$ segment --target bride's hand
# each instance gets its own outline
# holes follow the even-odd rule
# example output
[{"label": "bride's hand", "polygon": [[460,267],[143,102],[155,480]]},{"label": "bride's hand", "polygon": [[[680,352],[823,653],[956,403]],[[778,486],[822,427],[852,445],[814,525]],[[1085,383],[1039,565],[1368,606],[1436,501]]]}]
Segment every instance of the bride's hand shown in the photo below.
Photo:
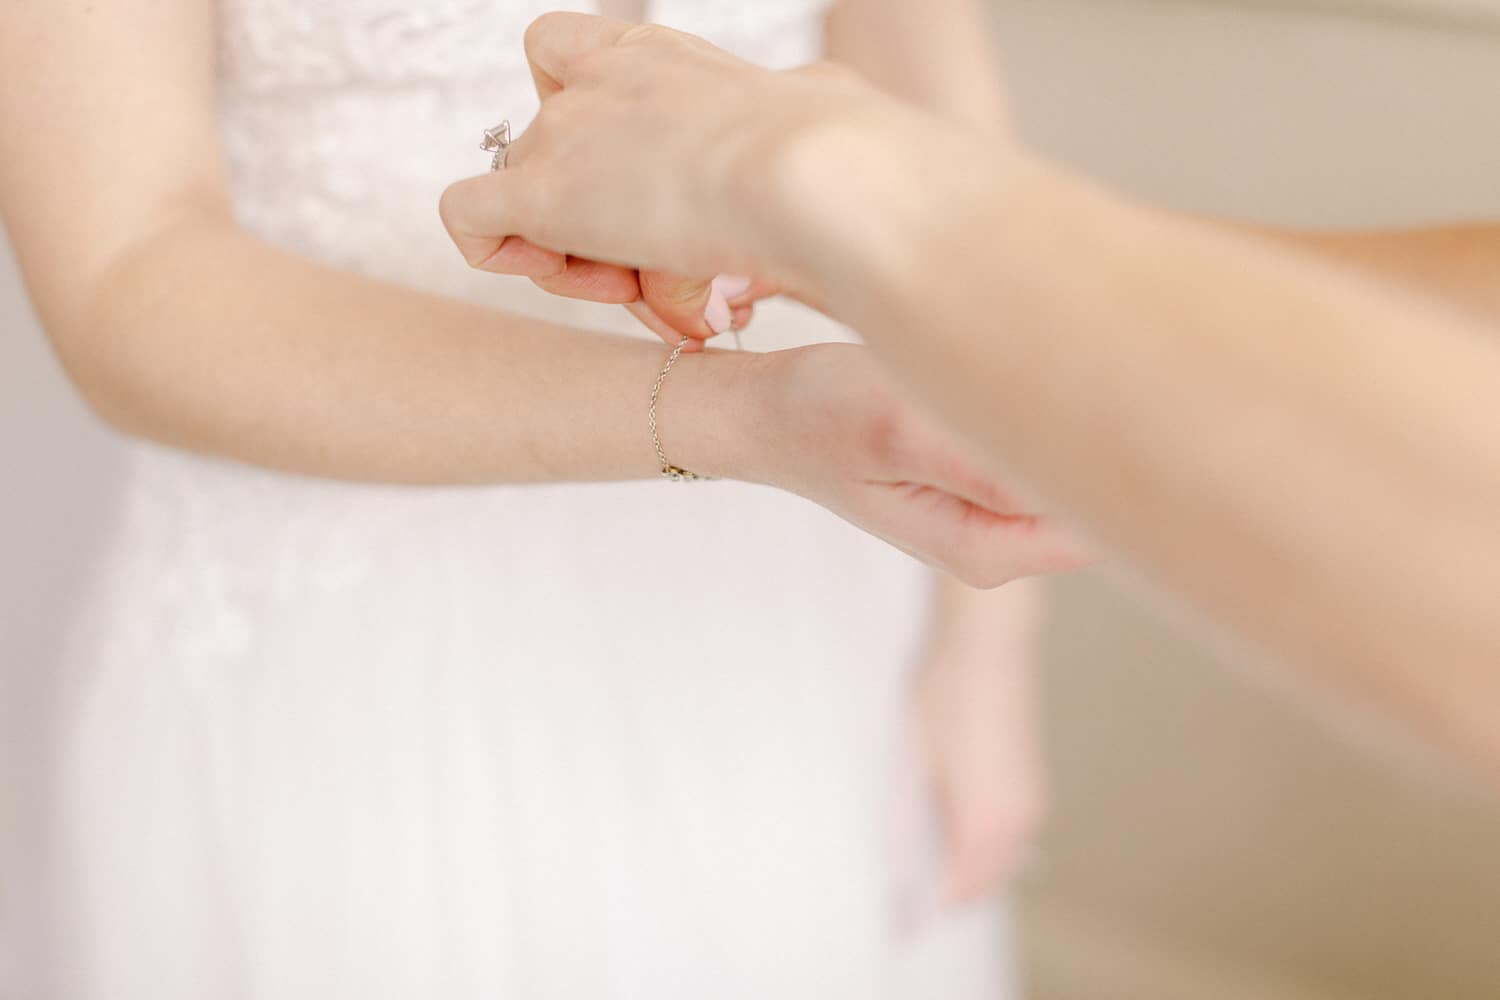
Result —
[{"label": "bride's hand", "polygon": [[[884,99],[852,73],[829,66],[778,74],[743,62],[697,38],[655,26],[630,25],[585,15],[553,14],[538,19],[527,33],[526,47],[542,102],[537,118],[511,147],[506,170],[454,184],[444,193],[440,211],[450,234],[471,266],[499,273],[524,274],[552,292],[597,300],[641,304],[637,313],[668,340],[684,334],[699,340],[722,331],[722,310],[711,325],[708,277],[685,279],[676,275],[753,274],[762,279],[759,291],[780,287],[805,296],[808,292],[756,254],[749,194],[758,186],[774,182],[774,163],[792,135],[811,124]],[[729,304],[744,310],[756,295]]]},{"label": "bride's hand", "polygon": [[681,463],[693,470],[766,483],[806,497],[895,546],[975,587],[993,587],[1018,577],[1071,568],[1085,561],[1081,548],[1049,520],[1026,509],[1016,496],[977,464],[955,440],[896,392],[864,347],[830,344],[751,357],[750,362],[763,367],[753,378],[753,391],[762,395],[765,426],[744,428],[722,444],[728,455],[684,454]]},{"label": "bride's hand", "polygon": [[927,651],[917,676],[910,709],[916,744],[922,756],[939,830],[940,873],[937,893],[942,903],[953,904],[974,900],[1006,884],[1023,864],[1045,811],[1046,789],[1037,729],[1034,654],[1010,636],[982,641],[940,635]]}]

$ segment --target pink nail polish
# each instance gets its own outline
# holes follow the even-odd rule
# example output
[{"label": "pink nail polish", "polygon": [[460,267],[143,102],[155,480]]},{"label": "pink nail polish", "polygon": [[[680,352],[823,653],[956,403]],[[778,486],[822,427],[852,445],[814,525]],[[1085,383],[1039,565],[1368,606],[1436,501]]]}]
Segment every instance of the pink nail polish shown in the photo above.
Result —
[{"label": "pink nail polish", "polygon": [[732,313],[726,297],[717,287],[712,287],[708,303],[705,312],[705,320],[712,331],[717,335],[728,332],[732,326]]},{"label": "pink nail polish", "polygon": [[730,274],[722,274],[713,279],[712,286],[724,295],[725,299],[731,301],[739,297],[749,290],[753,282],[750,277]]}]

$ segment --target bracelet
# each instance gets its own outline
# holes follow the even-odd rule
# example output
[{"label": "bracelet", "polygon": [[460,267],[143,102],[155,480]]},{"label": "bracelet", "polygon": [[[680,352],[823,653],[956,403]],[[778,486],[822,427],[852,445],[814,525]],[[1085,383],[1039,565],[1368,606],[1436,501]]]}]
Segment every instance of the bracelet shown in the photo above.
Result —
[{"label": "bracelet", "polygon": [[648,421],[652,443],[661,466],[660,473],[663,478],[673,482],[708,481],[715,477],[698,474],[673,464],[667,458],[662,447],[658,432],[656,410],[660,393],[665,380],[682,353],[690,338],[685,335],[670,353],[659,373],[651,391],[648,413]]}]

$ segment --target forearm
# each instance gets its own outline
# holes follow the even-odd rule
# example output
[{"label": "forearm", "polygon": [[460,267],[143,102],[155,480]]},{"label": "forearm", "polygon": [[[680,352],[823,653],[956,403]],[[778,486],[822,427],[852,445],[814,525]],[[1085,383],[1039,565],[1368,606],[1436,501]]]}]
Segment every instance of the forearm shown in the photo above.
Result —
[{"label": "forearm", "polygon": [[[621,479],[651,476],[659,469],[645,424],[648,392],[665,354],[659,345],[576,331],[396,287],[283,254],[218,221],[180,225],[130,253],[101,281],[88,309],[54,317],[54,339],[76,382],[102,415],[127,431],[170,444],[290,472],[350,479],[411,483],[463,483]],[[675,372],[662,401],[662,436],[683,464],[708,458],[727,465],[747,445],[730,415],[750,418],[752,359],[718,355]]]},{"label": "forearm", "polygon": [[933,405],[1151,577],[1261,647],[1322,673],[1353,694],[1440,730],[1446,739],[1499,761],[1500,623],[1494,612],[1500,502],[1500,412],[1495,403],[1500,354],[1476,327],[1421,302],[1284,249],[1129,204],[1047,168],[951,133],[918,134],[932,159],[922,164],[923,187],[942,196],[880,214],[878,226],[847,227],[897,185],[912,186],[892,160],[863,171],[856,185],[840,170],[865,140],[844,132],[802,143],[778,177],[783,184],[819,193],[818,211],[786,218],[804,248],[791,265]]},{"label": "forearm", "polygon": [[993,52],[987,8],[977,0],[935,0],[931,4],[906,0],[841,0],[830,10],[827,29],[828,57],[851,67],[886,92],[930,110],[957,123],[987,131],[1001,127],[1006,115],[998,65]]},{"label": "forearm", "polygon": [[[904,0],[841,0],[831,9],[828,20],[828,57],[854,69],[888,93],[924,107],[952,121],[989,131],[1003,127],[1004,107],[998,66],[991,50],[987,11],[975,0],[941,0],[941,17],[930,5]],[[944,575],[936,578],[931,661],[953,669],[1025,669],[1035,658],[1034,647],[1041,602],[1040,586],[1032,581],[1017,581],[995,590],[977,590]]]},{"label": "forearm", "polygon": [[[900,0],[839,0],[828,17],[828,56],[856,70],[887,93],[922,106],[954,122],[988,132],[1003,127],[1006,116],[1000,69],[994,54],[986,9],[975,0],[935,0],[943,16],[935,16],[934,4]],[[1362,270],[1372,275],[1437,298],[1500,325],[1500,225],[1474,225],[1356,231],[1317,231],[1239,224],[1204,218],[1209,223],[1261,237]]]},{"label": "forearm", "polygon": [[1500,224],[1341,232],[1300,231],[1266,227],[1238,227],[1247,232],[1360,270],[1372,277],[1426,295],[1468,313],[1500,336]]}]

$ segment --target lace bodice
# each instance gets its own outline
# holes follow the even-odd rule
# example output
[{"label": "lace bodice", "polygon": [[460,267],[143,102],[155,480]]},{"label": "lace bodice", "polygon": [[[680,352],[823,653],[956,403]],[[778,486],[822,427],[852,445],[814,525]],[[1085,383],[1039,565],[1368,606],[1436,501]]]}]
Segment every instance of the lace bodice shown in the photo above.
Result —
[{"label": "lace bodice", "polygon": [[[521,68],[524,57],[517,42],[529,18],[550,5],[520,0],[311,0],[220,0],[223,84],[235,95],[266,98],[340,90],[490,80]],[[566,10],[567,3],[551,5]]]},{"label": "lace bodice", "polygon": [[[265,96],[362,86],[380,87],[462,81],[492,81],[499,75],[525,68],[520,41],[527,23],[548,10],[593,10],[593,3],[561,0],[224,0],[220,3],[224,82],[239,93]],[[657,0],[648,6],[649,19],[709,37],[719,44],[767,60],[755,46],[773,38],[785,43],[788,29],[805,36],[807,18],[827,5],[824,0]]]},{"label": "lace bodice", "polygon": [[[526,25],[549,9],[593,10],[593,3],[562,0],[219,0],[221,122],[242,223],[274,243],[387,278],[460,295],[478,290],[452,263],[435,220],[436,197],[446,182],[485,169],[485,159],[474,148],[481,130],[504,117],[524,128],[537,105],[521,43]],[[657,0],[647,6],[650,19],[703,36],[762,65],[787,66],[815,59],[821,47],[821,14],[828,0]],[[484,294],[493,295],[498,283],[488,282]]]}]

